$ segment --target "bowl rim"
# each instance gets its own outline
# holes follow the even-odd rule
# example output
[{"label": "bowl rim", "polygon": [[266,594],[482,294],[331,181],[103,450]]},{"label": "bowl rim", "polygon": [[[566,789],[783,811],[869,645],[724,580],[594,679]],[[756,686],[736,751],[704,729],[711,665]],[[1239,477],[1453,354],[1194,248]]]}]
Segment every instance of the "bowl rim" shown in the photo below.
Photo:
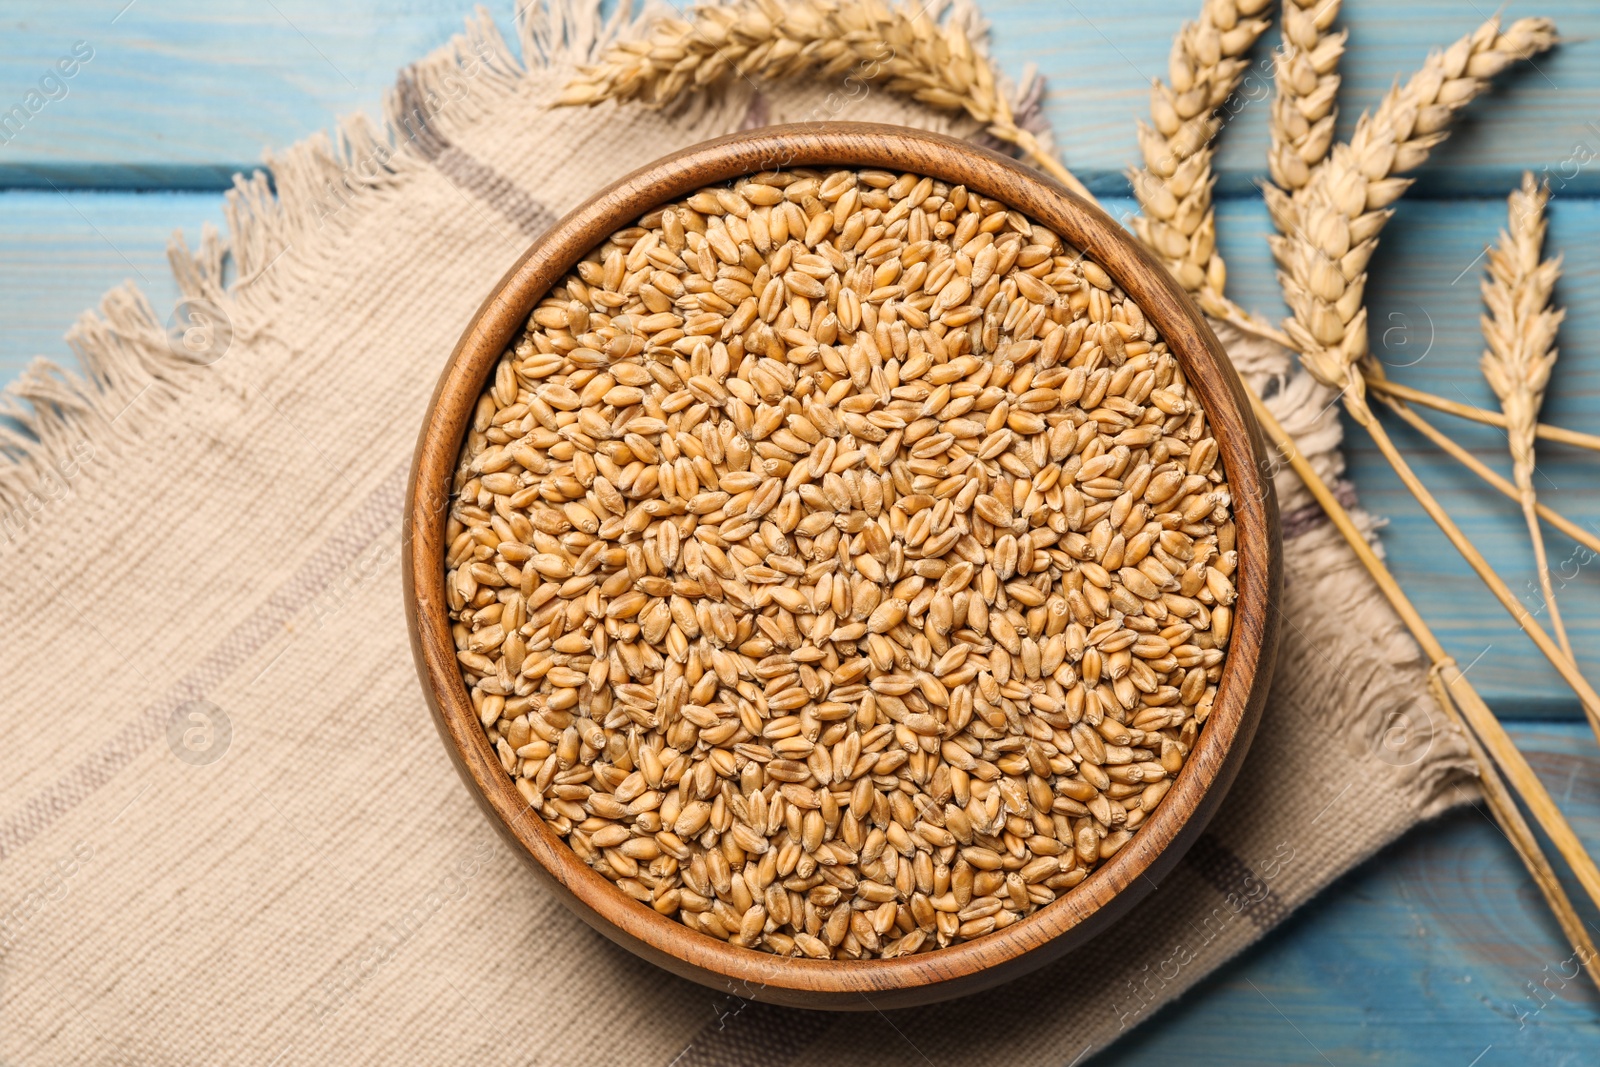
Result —
[{"label": "bowl rim", "polygon": [[[871,994],[909,994],[908,1003],[945,998],[1006,980],[1087,940],[1146,895],[1202,831],[1238,769],[1261,713],[1275,658],[1281,566],[1277,511],[1266,450],[1239,378],[1198,309],[1163,267],[1102,210],[1005,156],[943,135],[898,126],[826,122],[762,128],[696,144],[642,167],[595,194],[534,241],[478,309],[442,371],[420,432],[408,487],[402,544],[406,611],[419,678],[447,748],[462,775],[501,831],[557,885],[582,919],[624,947],[697,980],[760,999],[845,1008]],[[1175,353],[1205,405],[1233,497],[1238,556],[1233,632],[1212,712],[1171,790],[1125,846],[1077,886],[1007,928],[932,952],[889,960],[834,961],[784,957],[729,945],[636,902],[581,860],[530,807],[504,771],[470,703],[449,631],[443,535],[458,456],[477,401],[495,366],[543,294],[601,240],[667,201],[762,170],[820,166],[879,168],[928,175],[998,200],[1048,227],[1094,260],[1131,296]]]}]

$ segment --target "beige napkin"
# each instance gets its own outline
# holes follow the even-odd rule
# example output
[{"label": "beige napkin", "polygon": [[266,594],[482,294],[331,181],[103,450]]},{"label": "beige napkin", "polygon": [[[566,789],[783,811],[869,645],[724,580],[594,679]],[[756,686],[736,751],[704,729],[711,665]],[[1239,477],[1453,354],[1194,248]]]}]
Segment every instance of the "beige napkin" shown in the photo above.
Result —
[{"label": "beige napkin", "polygon": [[[455,43],[402,72],[382,125],[355,118],[272,159],[277,195],[256,175],[229,194],[230,237],[171,254],[186,301],[168,320],[131,288],[113,292],[69,334],[88,380],[39,364],[6,397],[29,432],[0,438],[0,873],[0,1059],[7,1063],[606,1064],[1070,1063],[1137,1024],[1383,844],[1461,795],[1463,750],[1426,699],[1418,653],[1335,534],[1297,487],[1281,481],[1287,561],[1278,680],[1249,761],[1211,828],[1180,866],[1124,922],[1066,961],[994,992],[930,1010],[829,1016],[751,1005],[672,977],[610,945],[565,911],[494,834],[452,768],[423,704],[408,647],[398,566],[401,506],[414,437],[433,383],[469,315],[533,236],[604,183],[668,151],[749,124],[824,117],[891,121],[972,135],[971,127],[875,93],[847,102],[814,85],[755,93],[747,84],[670,116],[629,107],[550,111],[557,89],[603,36],[592,0],[547,0],[526,12],[515,52],[481,15]],[[1287,378],[1285,353],[1234,345],[1236,358],[1331,477],[1339,468],[1337,421],[1305,378]]]}]

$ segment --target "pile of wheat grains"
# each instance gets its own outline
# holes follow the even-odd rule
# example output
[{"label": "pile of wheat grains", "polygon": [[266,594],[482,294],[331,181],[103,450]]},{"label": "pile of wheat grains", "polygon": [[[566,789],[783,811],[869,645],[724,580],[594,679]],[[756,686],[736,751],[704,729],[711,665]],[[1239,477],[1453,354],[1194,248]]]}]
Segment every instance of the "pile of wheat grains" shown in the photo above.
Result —
[{"label": "pile of wheat grains", "polygon": [[887,958],[934,949],[1003,928],[1054,899],[1123,847],[1165,794],[1211,709],[1232,619],[1234,534],[1228,485],[1204,414],[1168,346],[1103,269],[1006,205],[919,175],[838,169],[770,172],[699,192],[612,235],[543,299],[481,398],[462,454],[450,516],[447,584],[459,661],[483,726],[524,797],[582,859],[633,898],[706,934],[749,949],[819,958]]}]

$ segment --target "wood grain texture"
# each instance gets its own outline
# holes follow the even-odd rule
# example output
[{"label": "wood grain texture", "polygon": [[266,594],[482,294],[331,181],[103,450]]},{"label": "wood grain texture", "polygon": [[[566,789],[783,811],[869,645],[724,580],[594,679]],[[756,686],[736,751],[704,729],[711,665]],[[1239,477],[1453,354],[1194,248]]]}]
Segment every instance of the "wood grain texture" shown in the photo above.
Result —
[{"label": "wood grain texture", "polygon": [[[408,496],[402,570],[415,657],[435,718],[461,774],[494,821],[582,919],[618,944],[681,975],[718,989],[737,982],[761,1000],[801,1007],[861,1010],[926,1003],[988,988],[1043,965],[1101,931],[1146,894],[1197,838],[1234,779],[1259,719],[1275,661],[1282,576],[1275,495],[1260,473],[1267,469],[1264,441],[1247,408],[1242,384],[1193,303],[1155,261],[1106,214],[1004,157],[947,137],[878,124],[811,123],[735,134],[691,148],[644,167],[600,192],[541,237],[487,298],[450,358],[420,433]],[[997,199],[1045,225],[1096,262],[1137,304],[1180,361],[1206,412],[1232,492],[1238,551],[1234,626],[1211,714],[1172,788],[1128,844],[1078,886],[1002,931],[926,954],[889,960],[819,961],[750,952],[691,930],[631,899],[581,861],[528,805],[502,768],[470,701],[458,665],[445,596],[445,528],[460,450],[484,384],[540,297],[605,236],[665,202],[758,170],[819,165],[894,167],[934,177]]]},{"label": "wood grain texture", "polygon": [[0,146],[0,187],[64,187],[227,189],[234,170],[254,165],[267,147],[282,147],[328,126],[332,117],[363,109],[373,114],[399,68],[425,55],[460,29],[471,6],[456,0],[423,0],[402,4],[363,0],[330,4],[301,0],[219,4],[196,0],[77,0],[67,3],[9,5],[0,19],[0,114],[24,99],[79,41],[93,53],[54,95]]},{"label": "wood grain texture", "polygon": [[[69,96],[46,105],[11,144],[0,145],[0,186],[84,185],[105,188],[225,188],[233,168],[257,160],[264,146],[286,144],[328,124],[328,116],[374,107],[398,67],[419,57],[459,28],[468,6],[459,0],[417,0],[401,5],[362,0],[334,5],[298,0],[219,5],[196,0],[137,0],[113,23],[125,0],[65,0],[6,17],[0,47],[0,112],[20,100],[54,62],[81,39],[95,48],[95,56],[69,84]],[[1045,106],[1068,164],[1099,193],[1126,194],[1125,168],[1135,157],[1134,121],[1148,116],[1149,79],[1164,76],[1172,35],[1198,8],[1197,0],[1122,0],[1112,5],[1073,0],[1005,0],[986,4],[997,61],[1013,76],[1035,63],[1049,80]],[[1546,14],[1556,19],[1566,41],[1556,52],[1503,77],[1500,88],[1470,110],[1455,136],[1421,172],[1420,195],[1498,195],[1527,163],[1561,166],[1581,143],[1600,156],[1600,7],[1587,0],[1516,0],[1504,9],[1507,18]],[[1346,0],[1341,24],[1352,27],[1341,98],[1344,134],[1362,108],[1374,105],[1396,75],[1415,69],[1430,50],[1468,33],[1496,9],[1491,4]],[[1264,172],[1273,29],[1255,49],[1256,64],[1235,102],[1238,122],[1218,157],[1221,193],[1254,196],[1253,180]],[[1600,190],[1600,170],[1577,165],[1573,189]],[[510,3],[489,3],[488,7],[509,37]]]},{"label": "wood grain texture", "polygon": [[140,287],[163,316],[172,310],[179,296],[164,254],[169,236],[180,228],[197,242],[202,222],[222,225],[221,202],[217,194],[167,193],[138,195],[49,190],[0,192],[0,356],[0,383],[12,380],[33,357],[44,356],[77,366],[61,337],[80,313],[95,306],[106,291],[129,280]]}]

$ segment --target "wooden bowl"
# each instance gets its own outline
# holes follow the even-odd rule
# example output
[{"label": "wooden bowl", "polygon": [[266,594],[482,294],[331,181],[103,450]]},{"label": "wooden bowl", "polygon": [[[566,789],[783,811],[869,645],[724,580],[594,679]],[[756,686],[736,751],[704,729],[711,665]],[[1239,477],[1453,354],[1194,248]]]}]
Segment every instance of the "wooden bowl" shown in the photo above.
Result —
[{"label": "wooden bowl", "polygon": [[[1204,829],[1244,758],[1268,690],[1277,638],[1275,602],[1281,583],[1277,509],[1263,444],[1238,376],[1196,307],[1166,271],[1105,213],[1010,159],[947,137],[884,125],[818,123],[769,128],[708,141],[652,163],[601,191],[542,236],[496,287],[468,325],[438,384],[416,450],[407,505],[404,572],[415,661],[440,731],[461,774],[498,828],[581,918],[616,943],[680,976],[758,1000],[807,1008],[868,1009],[932,1002],[991,987],[1055,959],[1107,927],[1157,884]],[[1168,794],[1123,848],[1060,898],[1000,931],[930,953],[888,960],[835,961],[780,957],[723,943],[635,902],[581,860],[526,803],[501,765],[474,712],[454,654],[445,589],[445,524],[458,456],[480,392],[540,298],[592,248],[648,211],[701,188],[765,169],[829,165],[881,168],[925,174],[999,200],[1040,222],[1092,257],[1139,306],[1169,345],[1203,400],[1233,492],[1238,552],[1236,618],[1213,710]]]}]

